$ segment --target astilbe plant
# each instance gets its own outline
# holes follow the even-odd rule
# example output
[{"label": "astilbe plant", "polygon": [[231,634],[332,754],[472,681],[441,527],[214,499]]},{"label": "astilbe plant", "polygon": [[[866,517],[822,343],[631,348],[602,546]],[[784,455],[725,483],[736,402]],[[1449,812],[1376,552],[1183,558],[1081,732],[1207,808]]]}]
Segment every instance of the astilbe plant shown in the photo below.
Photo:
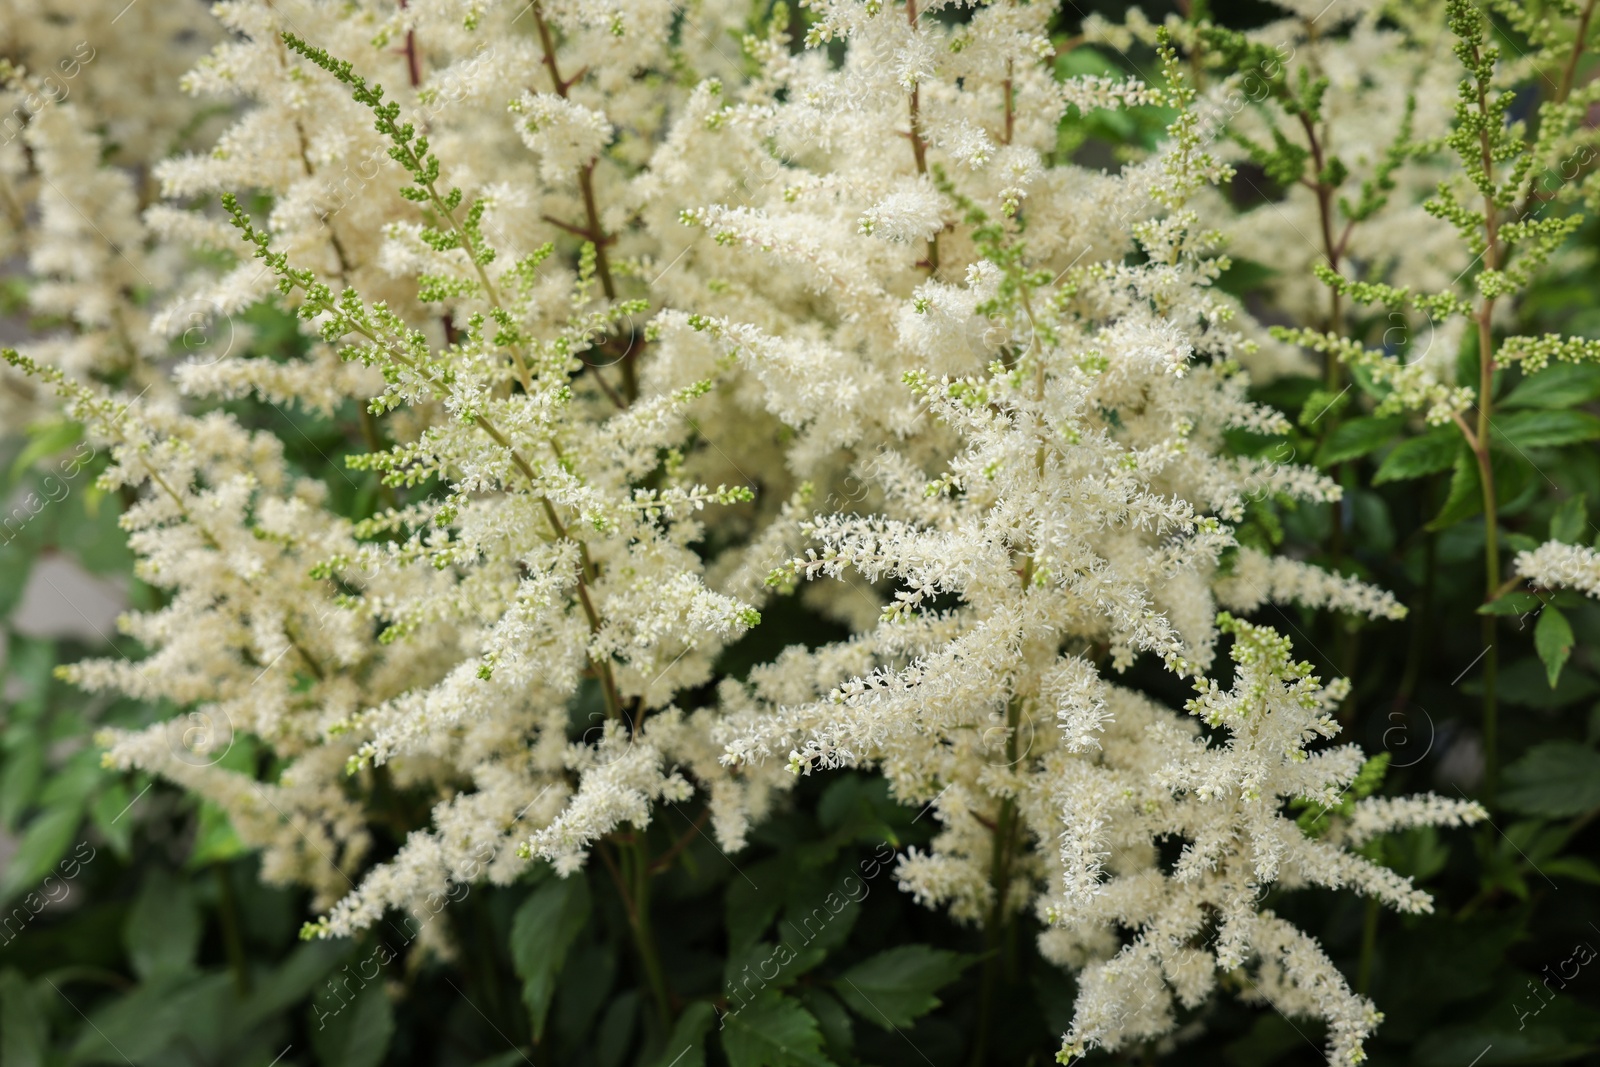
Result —
[{"label": "astilbe plant", "polygon": [[[267,300],[294,311],[310,344],[303,359],[228,356],[166,369],[114,332],[163,329],[78,310],[79,344],[7,356],[53,389],[113,459],[99,484],[122,492],[139,576],[167,600],[122,622],[152,653],[67,667],[78,686],[171,703],[217,726],[201,747],[252,734],[275,758],[270,781],[197,758],[189,716],[103,737],[109,766],[154,772],[220,807],[271,881],[311,886],[319,913],[306,936],[346,937],[466,882],[513,883],[542,862],[569,876],[598,857],[616,877],[662,1024],[681,1010],[653,950],[646,827],[665,805],[703,797],[717,845],[733,856],[804,775],[869,768],[938,827],[893,868],[903,891],[986,933],[976,1053],[997,1021],[996,975],[1019,927],[1079,983],[1063,1058],[1165,1036],[1224,984],[1285,1014],[1325,1020],[1330,1059],[1355,1063],[1380,1015],[1304,932],[1259,904],[1268,886],[1349,888],[1403,912],[1429,911],[1429,896],[1358,850],[1391,829],[1476,822],[1485,810],[1463,798],[1374,796],[1384,764],[1335,739],[1347,681],[1320,678],[1273,629],[1236,618],[1273,601],[1367,619],[1401,618],[1402,605],[1377,586],[1246,535],[1266,506],[1337,504],[1341,471],[1237,452],[1228,434],[1291,432],[1249,386],[1322,350],[1388,391],[1378,415],[1417,409],[1462,435],[1457,495],[1489,501],[1489,594],[1498,595],[1491,408],[1437,369],[1364,348],[1347,305],[1374,302],[1435,317],[1443,344],[1460,344],[1472,318],[1483,366],[1594,358],[1592,341],[1493,337],[1497,309],[1570,231],[1569,217],[1529,218],[1535,164],[1569,151],[1587,91],[1567,81],[1534,135],[1512,122],[1476,9],[1453,0],[1446,15],[1470,81],[1452,115],[1440,103],[1454,81],[1391,62],[1385,131],[1348,164],[1334,160],[1338,131],[1366,114],[1336,83],[1367,54],[1420,49],[1443,31],[1419,13],[1380,26],[1372,3],[1346,38],[1319,40],[1304,14],[1243,35],[1197,20],[1090,27],[1096,39],[1158,47],[1160,83],[1056,75],[1050,6],[824,0],[747,23],[746,4],[231,2],[216,7],[226,35],[184,85],[250,102],[211,147],[155,166],[168,203],[125,223],[129,267],[148,263],[146,307],[240,313]],[[285,461],[284,442],[201,403],[242,398],[328,415],[355,401],[370,450],[351,465],[382,476],[379,506],[357,517]],[[1321,266],[1288,241],[1278,297],[1302,326],[1270,333],[1220,286],[1226,239],[1268,260],[1273,246],[1218,193],[1247,161],[1291,186],[1284,224],[1328,236]],[[1057,147],[1068,112],[1154,106],[1172,115],[1166,138],[1113,174],[1072,164]],[[785,649],[741,678],[719,673],[719,656],[789,597],[849,628],[847,639]],[[63,108],[29,135],[81,193],[115,185]],[[391,859],[369,861],[378,796],[399,786],[431,797],[432,813]],[[1555,543],[1517,556],[1518,572],[1542,584],[1600,588],[1594,551]],[[1143,657],[1197,693],[1179,709],[1121,683]],[[1470,255],[1415,244],[1384,213],[1415,227],[1424,211],[1456,225]],[[1263,90],[1225,137],[1213,122],[1218,94],[1255,69]],[[72,280],[103,301],[131,284],[104,255]],[[1421,208],[1446,141],[1466,165]],[[1280,37],[1328,59],[1320,81],[1276,49]],[[1476,254],[1482,265],[1464,296],[1448,278]],[[1338,403],[1344,372],[1329,358],[1326,404]],[[574,740],[569,722],[592,708],[595,727]],[[36,270],[77,269],[39,250]]]}]

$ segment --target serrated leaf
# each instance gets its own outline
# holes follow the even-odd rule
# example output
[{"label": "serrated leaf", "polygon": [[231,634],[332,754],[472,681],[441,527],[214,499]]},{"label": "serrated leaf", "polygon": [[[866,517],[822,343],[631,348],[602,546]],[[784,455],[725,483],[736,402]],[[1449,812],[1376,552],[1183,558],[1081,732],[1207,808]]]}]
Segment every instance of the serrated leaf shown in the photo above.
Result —
[{"label": "serrated leaf", "polygon": [[789,856],[781,854],[749,867],[748,877],[732,879],[726,892],[726,920],[730,947],[736,949],[752,942],[761,936],[776,917],[783,903],[785,889],[792,879],[792,862]]},{"label": "serrated leaf", "polygon": [[1386,555],[1394,546],[1396,537],[1393,519],[1388,504],[1380,494],[1369,490],[1359,489],[1349,493],[1356,535],[1365,549],[1377,556]]},{"label": "serrated leaf", "polygon": [[1543,603],[1535,594],[1515,590],[1479,607],[1475,610],[1479,615],[1520,616],[1539,609]]},{"label": "serrated leaf", "polygon": [[225,971],[199,977],[172,973],[137,986],[126,995],[112,999],[90,1012],[91,1025],[80,1029],[67,1061],[72,1064],[102,1063],[110,1064],[147,1062],[176,1043],[195,1022],[197,1011],[216,1012],[228,1006],[234,981]]},{"label": "serrated leaf", "polygon": [[687,1006],[679,1017],[662,1053],[652,1067],[705,1067],[704,1040],[716,1015],[711,1004],[705,1001],[695,1001]]},{"label": "serrated leaf", "polygon": [[941,1005],[934,992],[959,976],[969,960],[960,954],[923,945],[906,945],[885,951],[853,967],[833,983],[833,988],[856,1014],[886,1029],[911,1027],[916,1018]]},{"label": "serrated leaf", "polygon": [[1392,440],[1403,428],[1404,420],[1402,416],[1356,418],[1339,425],[1324,441],[1316,457],[1317,465],[1324,467],[1363,456]]},{"label": "serrated leaf", "polygon": [[887,780],[859,774],[851,774],[838,778],[824,791],[817,808],[818,818],[823,827],[840,835],[848,834],[852,840],[867,842],[887,841],[898,847],[901,838],[892,823],[904,823],[908,817],[907,810],[890,797]]},{"label": "serrated leaf", "polygon": [[[351,954],[354,943],[347,939],[311,941],[298,945],[281,964],[266,971],[257,973],[250,993],[238,1013],[231,1021],[245,1029],[288,1009],[312,994],[325,975]],[[326,998],[335,1007],[338,1003],[335,994]],[[331,993],[335,986],[330,982],[326,989]]]},{"label": "serrated leaf", "polygon": [[81,439],[83,430],[81,424],[71,421],[61,421],[33,428],[30,432],[31,440],[14,461],[10,471],[10,480],[14,483],[40,459],[64,450]]},{"label": "serrated leaf", "polygon": [[0,616],[9,616],[20,600],[26,588],[34,559],[34,550],[23,542],[9,540],[9,534],[0,533],[0,538],[7,538],[0,542]]},{"label": "serrated leaf", "polygon": [[765,992],[742,1006],[732,1006],[722,1017],[721,1044],[731,1067],[831,1067],[830,1061],[822,1054],[822,1036],[816,1019],[797,1002],[782,994]]},{"label": "serrated leaf", "polygon": [[1514,553],[1536,550],[1544,542],[1540,539],[1517,533],[1513,531],[1505,531],[1502,535],[1502,542],[1507,551]]},{"label": "serrated leaf", "polygon": [[89,799],[106,781],[106,774],[99,764],[99,754],[91,749],[86,748],[79,751],[62,767],[52,774],[39,795],[38,804],[45,807],[65,806],[81,811],[87,806]]},{"label": "serrated leaf", "polygon": [[[1426,528],[1431,531],[1441,531],[1464,519],[1480,514],[1483,508],[1482,490],[1477,458],[1471,451],[1464,449],[1457,458],[1446,503]],[[1521,495],[1532,488],[1538,474],[1530,461],[1517,451],[1496,448],[1491,450],[1490,459],[1497,496],[1497,507],[1501,513],[1516,503]]]},{"label": "serrated leaf", "polygon": [[47,809],[28,824],[0,879],[0,903],[9,902],[14,895],[37,884],[59,861],[72,841],[81,819],[81,809],[78,805],[66,804]]},{"label": "serrated leaf", "polygon": [[1565,818],[1583,814],[1600,805],[1600,752],[1571,742],[1555,741],[1536,745],[1505,770],[1505,787],[1500,801],[1505,808],[1522,814],[1552,818]]},{"label": "serrated leaf", "polygon": [[867,892],[865,884],[855,876],[849,864],[830,869],[822,868],[801,871],[789,881],[785,910],[777,928],[786,945],[805,946],[799,950],[802,957],[813,948],[830,951],[845,943],[861,911],[861,903]]},{"label": "serrated leaf", "polygon": [[1562,856],[1541,863],[1540,868],[1544,873],[1553,877],[1565,877],[1592,885],[1600,885],[1600,866],[1586,858],[1578,856]]},{"label": "serrated leaf", "polygon": [[47,1017],[37,1002],[35,992],[20,972],[9,968],[0,972],[0,1067],[46,1067],[48,1060],[48,1033],[45,1021]]},{"label": "serrated leaf", "polygon": [[1534,634],[1535,647],[1541,661],[1545,666],[1551,690],[1556,688],[1562,669],[1570,656],[1575,637],[1570,625],[1561,611],[1553,606],[1547,606],[1540,615]]},{"label": "serrated leaf", "polygon": [[1493,420],[1492,431],[1497,437],[1518,449],[1556,447],[1600,438],[1600,418],[1587,412],[1567,409],[1516,412]]},{"label": "serrated leaf", "polygon": [[1587,364],[1555,363],[1536,373],[1523,379],[1497,406],[1503,408],[1510,407],[1564,409],[1587,403],[1600,397],[1600,367]]},{"label": "serrated leaf", "polygon": [[1246,259],[1234,259],[1230,257],[1229,267],[1218,278],[1215,284],[1225,292],[1241,298],[1262,287],[1280,272],[1276,269],[1261,263]]},{"label": "serrated leaf", "polygon": [[595,1067],[620,1067],[632,1042],[634,1031],[639,1019],[641,998],[639,990],[628,990],[619,994],[611,1003],[601,1017],[593,1045]]},{"label": "serrated leaf", "polygon": [[471,1067],[524,1067],[529,1062],[527,1054],[520,1049],[513,1048],[504,1052],[475,1062]]},{"label": "serrated leaf", "polygon": [[191,968],[198,950],[202,930],[199,912],[188,884],[175,880],[164,868],[154,867],[146,877],[139,895],[126,920],[123,940],[135,972],[147,981],[171,974],[183,974]]},{"label": "serrated leaf", "polygon": [[1451,852],[1433,826],[1421,826],[1387,836],[1384,845],[1384,863],[1398,872],[1423,883],[1444,869]]},{"label": "serrated leaf", "polygon": [[541,1039],[558,978],[569,950],[589,918],[591,907],[589,888],[582,873],[553,879],[539,886],[518,909],[512,926],[511,947],[515,971],[523,981],[523,998],[528,1008],[535,1041]]},{"label": "serrated leaf", "polygon": [[237,835],[225,810],[209,801],[201,801],[198,814],[197,827],[191,852],[186,865],[192,870],[216,862],[226,862],[249,851]]},{"label": "serrated leaf", "polygon": [[1436,428],[1427,434],[1402,441],[1384,458],[1373,478],[1375,484],[1418,478],[1450,468],[1457,455],[1465,451],[1465,441],[1454,426]]},{"label": "serrated leaf", "polygon": [[1589,525],[1585,494],[1577,493],[1562,503],[1552,516],[1549,527],[1550,539],[1564,543],[1582,545],[1588,542]]},{"label": "serrated leaf", "polygon": [[116,855],[125,860],[131,855],[132,831],[137,820],[129,815],[133,799],[126,788],[119,782],[114,782],[96,795],[90,807],[90,815],[96,829],[106,840]]},{"label": "serrated leaf", "polygon": [[[1563,670],[1557,687],[1553,691],[1548,684],[1544,667],[1535,656],[1525,656],[1501,668],[1498,684],[1500,700],[1507,705],[1537,709],[1552,709],[1566,707],[1600,693],[1600,684],[1579,669]],[[1471,677],[1458,687],[1469,696],[1481,696],[1483,689],[1481,677]]]},{"label": "serrated leaf", "polygon": [[21,728],[13,734],[14,740],[0,772],[0,831],[14,832],[18,821],[38,794],[45,758],[43,741],[31,726]]},{"label": "serrated leaf", "polygon": [[799,977],[820,964],[826,957],[826,951],[819,946],[806,944],[797,937],[800,946],[797,950],[786,941],[776,945],[766,941],[758,941],[731,952],[726,963],[724,979],[729,990],[743,988],[746,996],[767,988],[781,989],[793,984]]},{"label": "serrated leaf", "polygon": [[836,997],[820,986],[810,986],[798,991],[804,1006],[816,1017],[828,1051],[834,1058],[849,1062],[854,1044],[853,1024],[850,1015]]},{"label": "serrated leaf", "polygon": [[393,1008],[381,981],[372,981],[360,988],[352,999],[338,1011],[318,1017],[325,1026],[311,1029],[311,1041],[319,1063],[326,1067],[376,1067],[383,1062],[395,1028]]},{"label": "serrated leaf", "polygon": [[1438,532],[1482,510],[1482,492],[1479,472],[1476,461],[1470,452],[1463,450],[1457,454],[1446,501],[1436,516],[1427,524],[1426,530]]}]

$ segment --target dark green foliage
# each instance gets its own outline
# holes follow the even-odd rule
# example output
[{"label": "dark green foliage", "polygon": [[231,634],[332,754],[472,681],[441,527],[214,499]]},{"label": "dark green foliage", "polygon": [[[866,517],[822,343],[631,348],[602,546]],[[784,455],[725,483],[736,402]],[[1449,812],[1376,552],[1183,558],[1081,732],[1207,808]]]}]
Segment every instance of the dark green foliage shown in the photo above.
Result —
[{"label": "dark green foliage", "polygon": [[[24,634],[13,615],[34,570],[57,554],[100,576],[127,577],[132,564],[115,521],[124,503],[90,487],[102,458],[81,455],[76,427],[64,422],[0,437],[0,475],[8,493],[42,492],[74,462],[67,494],[0,544],[0,614],[7,618],[0,727],[0,829],[15,845],[0,871],[0,1067],[78,1064],[497,1067],[774,1067],[873,1064],[967,1064],[983,962],[997,961],[999,1018],[987,1063],[1047,1065],[1073,1015],[1074,977],[1040,958],[1031,913],[998,945],[913,901],[894,884],[894,857],[928,842],[935,820],[894,801],[879,778],[850,772],[807,779],[732,857],[711,843],[699,801],[663,809],[637,843],[667,863],[653,877],[651,917],[670,1004],[661,1019],[612,867],[623,850],[605,842],[585,870],[563,880],[544,868],[510,886],[456,886],[434,920],[456,951],[450,960],[413,952],[414,932],[393,915],[358,941],[298,941],[294,933],[315,909],[305,892],[267,886],[219,810],[145,778],[104,772],[91,736],[103,725],[137,727],[184,710],[91,698],[54,678],[53,667],[92,654],[144,654],[121,634],[55,640]],[[1386,391],[1359,369],[1345,368],[1350,389],[1291,375],[1254,389],[1293,424],[1282,436],[1228,435],[1235,455],[1316,464],[1342,480],[1344,501],[1323,509],[1271,497],[1249,501],[1237,537],[1391,588],[1411,612],[1398,624],[1265,607],[1259,619],[1286,630],[1323,676],[1353,680],[1340,723],[1372,758],[1337,806],[1301,799],[1291,805],[1305,834],[1322,835],[1362,797],[1420,792],[1483,796],[1484,619],[1496,647],[1502,776],[1490,823],[1473,831],[1415,830],[1376,838],[1364,851],[1435,895],[1433,914],[1396,918],[1347,893],[1272,890],[1262,903],[1311,933],[1387,1016],[1368,1049],[1376,1067],[1600,1062],[1600,959],[1600,928],[1600,605],[1578,594],[1510,585],[1484,597],[1484,475],[1458,428],[1382,412]],[[1488,447],[1502,556],[1553,540],[1596,546],[1589,502],[1600,499],[1600,368],[1558,363],[1536,374],[1500,370]],[[1275,9],[1198,0],[1185,10],[1202,28],[1197,72],[1246,74],[1244,100],[1272,118],[1270,142],[1241,141],[1258,171],[1260,210],[1297,182],[1319,190],[1341,225],[1369,220],[1386,205],[1398,168],[1430,147],[1412,143],[1410,125],[1360,170],[1330,152],[1319,163],[1303,132],[1319,121],[1329,79],[1236,31],[1282,15]],[[430,496],[438,484],[363,440],[360,411],[320,418],[251,400],[226,405],[246,426],[273,428],[299,470],[323,481],[342,514],[369,518],[395,489]],[[1093,1061],[1289,1067],[1324,1063],[1319,1029],[1234,999],[1248,980],[1225,976],[1226,994],[1181,1013],[1206,1033],[1165,1053],[1152,1044]],[[424,209],[430,245],[461,248],[479,268],[493,257],[479,230],[484,206],[440,185],[440,161],[382,91],[321,50],[286,34],[287,47],[351,89],[411,179],[404,195]],[[1513,232],[1549,275],[1502,307],[1522,334],[1600,335],[1600,266],[1554,250],[1600,244],[1600,225],[1555,211]],[[1472,308],[1459,295],[1413,292],[1346,264],[1320,271],[1370,346],[1388,345],[1389,311],[1453,315]],[[1152,106],[1065,116],[1054,154],[1104,166],[1155,146],[1173,111]],[[1476,114],[1466,97],[1452,148],[1470,161],[1486,134],[1503,170],[1472,175],[1480,193],[1505,206],[1528,187],[1505,97]],[[328,312],[328,341],[376,328],[364,309],[289,267],[251,223],[272,205],[228,200],[229,214],[284,286],[304,288],[305,317]],[[840,629],[786,596],[718,667],[738,677],[785,645],[836,639]],[[1451,3],[1470,91],[1497,47],[1519,47],[1505,17]],[[253,359],[289,359],[306,347],[295,318],[264,304],[248,312]],[[392,856],[437,800],[388,787],[375,855]],[[1151,56],[1080,45],[1059,53],[1058,76],[1149,68]],[[1276,269],[1238,259],[1222,268],[1218,288],[1256,305],[1268,299]],[[1119,680],[1176,705],[1188,694],[1157,666],[1141,661]],[[1476,241],[1481,207],[1441,193],[1429,210]],[[224,758],[230,768],[266,777],[251,739],[241,737]],[[1468,280],[1478,293],[1512,293],[1521,280],[1496,270]],[[1461,347],[1462,385],[1477,388],[1477,337],[1469,331]],[[1083,14],[1065,5],[1051,29],[1065,45]],[[156,595],[133,580],[129,599],[152,608]],[[990,256],[1016,257],[991,228]],[[593,724],[574,706],[574,737]],[[398,357],[430,358],[396,341]]]}]

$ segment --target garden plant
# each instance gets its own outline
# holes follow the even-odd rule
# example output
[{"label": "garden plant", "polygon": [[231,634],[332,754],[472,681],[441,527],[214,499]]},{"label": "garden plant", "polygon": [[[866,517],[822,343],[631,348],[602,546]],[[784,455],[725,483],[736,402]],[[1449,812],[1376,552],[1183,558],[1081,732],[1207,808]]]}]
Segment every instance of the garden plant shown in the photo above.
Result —
[{"label": "garden plant", "polygon": [[1197,0],[1170,8],[1003,0],[0,0],[0,612],[5,616],[0,764],[0,1065],[752,1067],[1089,1063],[1421,1065],[1600,1063],[1600,460],[1600,33],[1593,0]]}]

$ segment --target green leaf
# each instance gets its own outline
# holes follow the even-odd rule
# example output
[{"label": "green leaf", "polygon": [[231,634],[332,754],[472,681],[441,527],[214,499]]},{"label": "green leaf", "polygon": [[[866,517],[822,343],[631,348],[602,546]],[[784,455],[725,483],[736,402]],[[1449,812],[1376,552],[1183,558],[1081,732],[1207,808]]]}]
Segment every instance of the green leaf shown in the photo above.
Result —
[{"label": "green leaf", "polygon": [[68,849],[81,822],[81,808],[74,804],[63,804],[47,809],[29,823],[0,880],[0,902],[8,902],[16,893],[35,887],[45,875],[49,874]]},{"label": "green leaf", "polygon": [[1276,1013],[1260,1013],[1246,1034],[1224,1046],[1225,1063],[1255,1066],[1276,1063],[1305,1040],[1302,1034],[1284,1017]]},{"label": "green leaf", "polygon": [[849,1062],[853,1059],[852,1051],[854,1044],[853,1024],[849,1014],[837,998],[820,986],[809,986],[799,991],[799,995],[804,1005],[817,1020],[825,1041],[826,1050],[834,1059]]},{"label": "green leaf", "polygon": [[1569,498],[1560,505],[1552,516],[1549,527],[1550,539],[1566,543],[1582,545],[1589,541],[1588,535],[1589,527],[1585,493],[1577,493]]},{"label": "green leaf", "polygon": [[775,919],[783,903],[784,890],[793,878],[793,864],[790,855],[781,854],[751,866],[746,872],[748,877],[731,879],[726,892],[726,921],[730,948],[736,949],[757,940]]},{"label": "green leaf", "polygon": [[86,747],[73,756],[62,768],[52,774],[38,798],[38,803],[45,807],[69,807],[81,813],[94,793],[106,783],[106,775],[99,763],[99,753]]},{"label": "green leaf", "polygon": [[723,1016],[721,1044],[731,1067],[832,1067],[822,1052],[822,1037],[816,1019],[797,1002],[786,996],[772,992],[764,992],[743,1006],[732,1006]]},{"label": "green leaf", "polygon": [[1404,424],[1404,416],[1355,418],[1340,425],[1325,439],[1316,457],[1317,466],[1325,467],[1362,456],[1385,444],[1399,434]]},{"label": "green leaf", "polygon": [[1217,278],[1216,286],[1231,295],[1242,298],[1254,291],[1261,288],[1280,273],[1277,269],[1255,261],[1241,258],[1235,259],[1230,257],[1229,267]]},{"label": "green leaf", "polygon": [[224,809],[209,801],[200,801],[198,823],[190,856],[187,862],[189,869],[197,869],[215,862],[226,862],[249,851],[238,837]]},{"label": "green leaf", "polygon": [[[527,1054],[520,1049],[512,1048],[502,1053],[477,1061],[471,1067],[524,1067],[529,1062]],[[679,1067],[685,1067],[687,1061]]]},{"label": "green leaf", "polygon": [[826,950],[819,946],[806,944],[796,937],[801,946],[797,950],[787,941],[777,944],[759,940],[731,952],[725,966],[724,981],[729,990],[741,989],[746,997],[767,987],[784,988],[794,983],[803,974],[819,965],[826,957]]},{"label": "green leaf", "polygon": [[834,989],[856,1014],[885,1028],[910,1028],[915,1019],[941,1005],[934,992],[956,978],[971,960],[961,954],[917,944],[887,950],[853,967],[833,983]]},{"label": "green leaf", "polygon": [[1085,45],[1062,52],[1055,58],[1054,70],[1057,77],[1063,80],[1087,74],[1100,75],[1119,74],[1121,70],[1112,59],[1091,45]]},{"label": "green leaf", "polygon": [[113,999],[89,1013],[93,1024],[79,1030],[68,1063],[137,1064],[151,1060],[196,1025],[197,1009],[210,1013],[227,1007],[233,979],[224,971],[198,978],[173,973],[140,985],[122,997]]},{"label": "green leaf", "polygon": [[824,791],[817,808],[818,818],[823,827],[840,835],[848,834],[853,840],[871,843],[886,841],[893,846],[901,844],[901,836],[892,823],[906,824],[911,812],[890,797],[887,780],[858,774],[840,776]]},{"label": "green leaf", "polygon": [[393,1009],[382,982],[374,981],[363,986],[341,1010],[325,1013],[318,1018],[321,1027],[309,1026],[312,1045],[318,1060],[325,1067],[376,1067],[383,1062],[395,1027]]},{"label": "green leaf", "polygon": [[711,1004],[705,1001],[695,1001],[687,1006],[679,1017],[662,1053],[654,1063],[652,1067],[705,1067],[704,1039],[715,1017],[715,1012]]},{"label": "green leaf", "polygon": [[1476,514],[1482,509],[1482,492],[1477,462],[1470,452],[1464,449],[1456,454],[1447,500],[1437,515],[1427,524],[1426,529],[1433,532],[1441,531],[1464,519]]},{"label": "green leaf", "polygon": [[844,944],[861,912],[861,902],[870,891],[849,863],[830,868],[803,869],[788,881],[786,907],[776,930],[787,946],[795,946],[803,956],[814,948],[830,951]]},{"label": "green leaf", "polygon": [[1518,449],[1556,447],[1600,438],[1600,418],[1587,412],[1568,409],[1517,412],[1494,420],[1492,426],[1494,434]]},{"label": "green leaf", "polygon": [[1511,407],[1560,409],[1571,408],[1600,398],[1600,367],[1587,364],[1557,363],[1522,380],[1497,406],[1503,408]]},{"label": "green leaf", "polygon": [[354,943],[347,939],[309,941],[297,945],[280,965],[263,973],[256,974],[251,993],[233,1020],[240,1028],[247,1028],[290,1008],[313,993],[319,983],[337,965],[351,954]]},{"label": "green leaf", "polygon": [[61,421],[36,427],[30,430],[31,441],[20,453],[10,469],[10,480],[14,483],[39,460],[64,450],[82,438],[82,425],[72,421]]},{"label": "green leaf", "polygon": [[1434,429],[1427,434],[1403,440],[1384,458],[1373,478],[1374,484],[1413,479],[1448,469],[1458,454],[1465,451],[1465,442],[1460,433],[1453,425]]},{"label": "green leaf", "polygon": [[181,974],[191,968],[197,954],[202,928],[198,908],[188,885],[175,879],[162,867],[152,867],[126,920],[123,939],[135,972],[147,981],[170,974]]},{"label": "green leaf", "polygon": [[613,944],[581,939],[570,952],[562,972],[560,990],[550,1016],[551,1034],[548,1040],[571,1043],[587,1040],[590,1029],[607,1001],[616,983],[619,954],[612,950]]},{"label": "green leaf", "polygon": [[120,782],[114,782],[96,795],[90,806],[90,816],[97,831],[105,838],[116,855],[125,860],[131,855],[133,829],[137,820],[131,816],[130,810],[133,798]]},{"label": "green leaf", "polygon": [[1539,617],[1534,634],[1535,647],[1541,661],[1545,665],[1551,690],[1556,688],[1563,667],[1569,659],[1574,641],[1574,636],[1570,625],[1561,611],[1552,605],[1546,607]]},{"label": "green leaf", "polygon": [[27,584],[34,557],[34,550],[21,541],[5,540],[10,536],[0,526],[0,616],[9,616],[19,602]]},{"label": "green leaf", "polygon": [[[1600,684],[1579,669],[1564,670],[1555,689],[1550,688],[1544,667],[1535,656],[1525,656],[1502,667],[1499,676],[1500,699],[1505,705],[1538,709],[1552,709],[1566,707],[1600,693]],[[1470,696],[1481,696],[1483,691],[1481,677],[1472,677],[1460,684],[1460,689]]]},{"label": "green leaf", "polygon": [[1517,553],[1525,551],[1534,551],[1544,543],[1544,539],[1533,537],[1513,531],[1503,531],[1501,540],[1506,550],[1513,553]]},{"label": "green leaf", "polygon": [[1543,603],[1537,595],[1522,591],[1513,591],[1477,608],[1476,612],[1481,615],[1512,616],[1524,615],[1538,610]]},{"label": "green leaf", "polygon": [[564,878],[551,879],[537,888],[517,911],[511,931],[511,949],[516,972],[523,981],[523,998],[529,1011],[535,1041],[542,1038],[547,1015],[556,989],[556,982],[571,946],[587,922],[591,909],[590,890],[582,873]]},{"label": "green leaf", "polygon": [[11,832],[15,830],[17,822],[36,797],[40,785],[45,757],[43,740],[32,726],[23,727],[19,727],[12,735],[15,739],[0,774],[0,830]]},{"label": "green leaf", "polygon": [[1390,835],[1384,840],[1384,863],[1398,872],[1419,882],[1424,882],[1444,869],[1449,857],[1449,849],[1433,826],[1421,826]]},{"label": "green leaf", "polygon": [[47,1064],[48,1032],[45,1022],[47,1017],[37,1002],[36,994],[22,974],[12,968],[0,972],[0,1067],[43,1067]]},{"label": "green leaf", "polygon": [[1540,865],[1540,869],[1546,874],[1553,877],[1562,876],[1591,885],[1600,885],[1600,865],[1586,858],[1578,856],[1560,856],[1555,859],[1546,861]]},{"label": "green leaf", "polygon": [[[1528,1064],[1566,1064],[1584,1062],[1583,1057],[1592,1050],[1592,1042],[1574,1040],[1565,1036],[1551,1021],[1563,1004],[1559,997],[1551,1011],[1534,1014],[1529,1010],[1538,995],[1523,988],[1511,993],[1505,1002],[1510,1006],[1504,1012],[1509,1021],[1497,1016],[1458,1025],[1446,1025],[1430,1030],[1416,1043],[1406,1061],[1412,1067],[1498,1067]],[[1526,1028],[1518,1028],[1518,1007],[1530,1017]],[[1528,979],[1530,986],[1539,984]]]},{"label": "green leaf", "polygon": [[1500,800],[1507,809],[1524,814],[1553,818],[1564,818],[1583,814],[1600,805],[1600,752],[1571,742],[1555,741],[1538,744],[1505,770],[1506,787]]},{"label": "green leaf", "polygon": [[1348,493],[1357,538],[1366,550],[1376,556],[1386,555],[1394,547],[1396,538],[1393,519],[1386,501],[1379,493],[1364,489],[1357,489]]},{"label": "green leaf", "polygon": [[638,990],[627,990],[614,999],[600,1020],[597,1036],[593,1042],[595,1067],[622,1067],[622,1062],[632,1041],[634,1030],[639,1019],[640,995]]}]

